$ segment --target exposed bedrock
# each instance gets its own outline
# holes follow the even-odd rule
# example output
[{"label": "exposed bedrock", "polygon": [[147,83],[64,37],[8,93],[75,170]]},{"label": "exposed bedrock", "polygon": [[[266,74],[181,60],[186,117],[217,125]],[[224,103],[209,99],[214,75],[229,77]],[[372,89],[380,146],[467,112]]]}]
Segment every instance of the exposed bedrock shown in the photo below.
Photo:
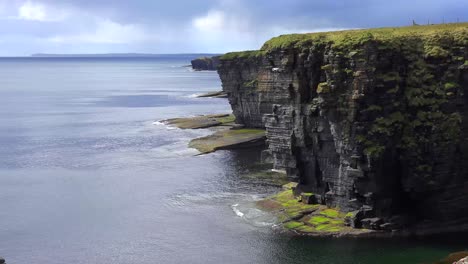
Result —
[{"label": "exposed bedrock", "polygon": [[216,70],[219,64],[219,57],[221,56],[214,56],[212,57],[202,57],[192,60],[191,59],[191,63],[193,70],[200,71],[208,70],[212,71]]},{"label": "exposed bedrock", "polygon": [[357,225],[373,220],[382,224],[372,225],[374,229],[399,229],[403,226],[416,226],[430,230],[448,231],[452,227],[468,226],[468,23],[446,25],[349,31],[330,33],[302,34],[280,36],[269,41],[258,51],[228,53],[222,57],[218,71],[237,122],[249,127],[266,128],[269,148],[276,169],[282,169],[299,181],[298,191],[312,192],[330,207],[337,207],[344,211],[356,211]]}]

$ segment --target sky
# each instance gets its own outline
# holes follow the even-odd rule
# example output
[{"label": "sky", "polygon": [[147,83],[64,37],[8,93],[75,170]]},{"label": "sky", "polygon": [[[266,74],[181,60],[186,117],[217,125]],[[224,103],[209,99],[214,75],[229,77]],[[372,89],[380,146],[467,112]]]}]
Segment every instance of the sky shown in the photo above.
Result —
[{"label": "sky", "polygon": [[345,29],[410,25],[413,19],[420,24],[448,22],[468,22],[468,0],[282,0],[103,0],[0,0],[0,56],[23,56],[35,53],[61,53],[65,54],[90,53],[220,53],[231,51],[257,49],[268,39],[281,34],[326,31]]}]

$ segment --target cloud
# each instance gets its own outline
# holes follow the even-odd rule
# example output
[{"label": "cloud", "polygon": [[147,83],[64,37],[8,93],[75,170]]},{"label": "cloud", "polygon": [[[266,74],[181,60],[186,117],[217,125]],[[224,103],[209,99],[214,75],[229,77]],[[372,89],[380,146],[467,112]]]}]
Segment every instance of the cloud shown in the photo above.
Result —
[{"label": "cloud", "polygon": [[192,22],[192,26],[193,25],[195,29],[202,31],[219,31],[224,29],[225,25],[225,16],[224,12],[218,10],[214,10],[209,12],[204,16],[199,17],[195,17]]},{"label": "cloud", "polygon": [[65,11],[55,8],[46,6],[46,5],[37,2],[27,1],[19,6],[18,10],[17,19],[29,20],[34,21],[60,21],[65,19],[67,15]]},{"label": "cloud", "polygon": [[157,40],[155,36],[146,32],[140,25],[123,25],[106,19],[104,20],[98,20],[96,23],[95,29],[90,31],[80,33],[60,35],[47,38],[48,41],[58,43],[91,43],[114,44],[134,43],[145,42],[153,42]]},{"label": "cloud", "polygon": [[224,52],[259,48],[269,38],[282,34],[337,30],[342,29],[410,25],[413,19],[419,23],[436,22],[468,21],[468,3],[464,0],[416,0],[408,2],[407,0],[362,0],[358,1],[338,0],[298,0],[278,1],[256,0],[205,0],[201,1],[185,0],[131,0],[0,0],[0,55],[17,55],[47,51],[56,53],[69,52],[146,52],[165,53],[188,52]]},{"label": "cloud", "polygon": [[206,14],[199,16],[194,17],[191,22],[191,26],[192,30],[196,31],[203,34],[210,34],[216,37],[212,34],[217,34],[220,38],[230,34],[234,36],[240,34],[248,34],[252,33],[251,29],[252,29],[250,20],[247,15],[239,16],[236,13],[223,11],[224,10],[212,9],[214,10],[209,10]]},{"label": "cloud", "polygon": [[[250,25],[249,15],[239,16],[234,12],[228,12],[218,9],[211,9],[204,14],[193,17],[186,30],[191,41],[193,48],[197,51],[210,50],[214,52],[223,52],[224,50],[237,49],[242,47],[257,48],[260,46],[257,34],[250,29],[254,29]],[[219,47],[223,47],[221,51]]]},{"label": "cloud", "polygon": [[45,21],[46,19],[46,14],[44,6],[42,5],[30,2],[27,2],[20,6],[19,11],[18,17],[22,19],[29,20]]},{"label": "cloud", "polygon": [[[193,47],[201,50],[206,49],[217,52],[225,52],[234,50],[253,49],[259,49],[265,41],[274,36],[291,33],[305,33],[325,31],[332,31],[348,29],[344,27],[322,26],[327,24],[327,20],[313,19],[309,18],[307,22],[302,21],[300,17],[292,21],[280,21],[283,23],[276,23],[272,21],[269,23],[265,21],[259,22],[257,18],[242,4],[238,2],[233,1],[229,2],[225,2],[217,9],[212,9],[204,14],[193,17],[188,31],[190,32],[189,36],[193,43]],[[230,12],[225,11],[230,9]]]}]

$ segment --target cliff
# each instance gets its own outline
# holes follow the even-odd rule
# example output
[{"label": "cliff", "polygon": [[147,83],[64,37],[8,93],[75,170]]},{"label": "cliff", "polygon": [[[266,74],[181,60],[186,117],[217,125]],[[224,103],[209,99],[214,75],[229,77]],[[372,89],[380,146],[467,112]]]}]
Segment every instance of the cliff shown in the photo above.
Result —
[{"label": "cliff", "polygon": [[192,60],[191,63],[193,69],[198,71],[205,70],[217,70],[217,68],[219,64],[219,60],[220,56],[215,56],[211,57],[203,57]]},{"label": "cliff", "polygon": [[441,232],[468,226],[468,23],[406,27],[278,36],[266,42],[260,50],[230,53],[221,57],[218,72],[237,121],[249,127],[266,128],[267,140],[275,168],[284,170],[299,182],[296,192],[313,192],[320,203],[354,214],[352,226],[391,230],[417,227],[422,232]]}]

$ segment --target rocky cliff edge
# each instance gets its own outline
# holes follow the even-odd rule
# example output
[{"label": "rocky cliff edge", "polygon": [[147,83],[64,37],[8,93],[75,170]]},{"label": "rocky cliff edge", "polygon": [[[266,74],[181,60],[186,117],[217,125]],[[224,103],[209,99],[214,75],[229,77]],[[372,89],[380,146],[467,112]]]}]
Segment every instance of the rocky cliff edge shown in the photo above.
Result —
[{"label": "rocky cliff edge", "polygon": [[218,72],[238,123],[254,128],[265,128],[270,153],[276,169],[285,171],[299,182],[295,193],[312,192],[319,203],[348,212],[354,212],[354,226],[385,230],[400,230],[412,227],[423,233],[455,231],[468,228],[468,23],[361,30],[321,33],[284,35],[268,40],[260,50],[229,53],[221,57]]}]

